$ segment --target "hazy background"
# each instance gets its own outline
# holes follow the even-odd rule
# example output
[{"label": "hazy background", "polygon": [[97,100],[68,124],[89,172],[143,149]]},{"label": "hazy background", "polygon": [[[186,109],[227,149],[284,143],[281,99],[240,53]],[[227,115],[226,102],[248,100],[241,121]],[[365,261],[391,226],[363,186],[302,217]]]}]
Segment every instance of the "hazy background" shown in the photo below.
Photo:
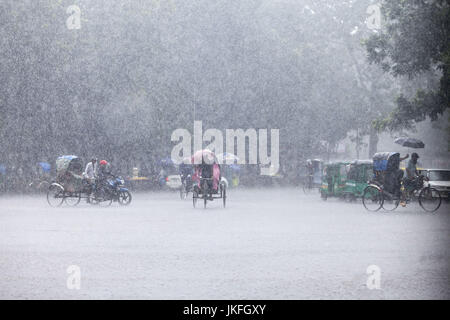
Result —
[{"label": "hazy background", "polygon": [[[368,6],[378,2],[367,0],[288,0],[284,1],[262,0],[129,1],[121,0],[33,0],[17,1],[8,0],[0,2],[0,162],[12,172],[19,170],[25,175],[37,161],[53,162],[58,155],[75,154],[87,159],[93,156],[110,160],[124,174],[129,174],[134,166],[148,175],[155,175],[159,159],[169,156],[174,144],[170,142],[170,134],[177,128],[186,128],[192,132],[194,119],[203,121],[203,128],[231,129],[238,128],[280,128],[280,159],[282,170],[289,172],[297,171],[307,158],[338,159],[370,158],[375,151],[411,151],[392,144],[395,137],[405,134],[424,139],[427,148],[420,151],[425,165],[448,167],[448,114],[432,127],[429,122],[417,128],[417,132],[384,133],[380,136],[371,127],[372,120],[389,115],[394,107],[394,100],[401,92],[411,97],[418,88],[434,88],[440,78],[433,72],[428,72],[412,80],[400,77],[394,78],[376,65],[367,63],[367,53],[362,41],[378,31],[369,29],[366,24]],[[68,29],[66,22],[70,15],[66,10],[73,3],[81,9],[81,29]]]}]

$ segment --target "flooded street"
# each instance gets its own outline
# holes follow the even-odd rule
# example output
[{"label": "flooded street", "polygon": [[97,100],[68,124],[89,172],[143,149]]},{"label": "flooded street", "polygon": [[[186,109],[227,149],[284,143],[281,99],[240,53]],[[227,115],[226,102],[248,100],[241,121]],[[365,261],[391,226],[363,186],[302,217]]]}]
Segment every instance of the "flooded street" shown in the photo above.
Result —
[{"label": "flooded street", "polygon": [[[304,195],[300,189],[285,189],[235,189],[230,191],[227,208],[223,209],[219,200],[209,203],[207,209],[193,208],[191,199],[181,201],[177,193],[136,193],[130,206],[120,208],[116,202],[110,208],[99,208],[82,202],[75,208],[66,207],[52,208],[47,205],[45,197],[0,197],[0,299],[297,299],[449,299],[450,263],[450,226],[449,205],[444,203],[435,215],[426,214],[415,202],[392,213],[368,213],[360,203],[349,203],[333,199],[322,201],[318,194]],[[369,290],[366,284],[368,280],[367,267],[376,265],[380,271],[380,289]],[[80,268],[80,290],[67,288],[69,265]]]}]

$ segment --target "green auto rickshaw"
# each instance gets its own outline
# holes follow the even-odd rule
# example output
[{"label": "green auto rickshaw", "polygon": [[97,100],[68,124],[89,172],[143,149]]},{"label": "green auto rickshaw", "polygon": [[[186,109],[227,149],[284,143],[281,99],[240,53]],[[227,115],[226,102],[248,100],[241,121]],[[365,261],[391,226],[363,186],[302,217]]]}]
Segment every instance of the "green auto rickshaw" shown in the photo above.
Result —
[{"label": "green auto rickshaw", "polygon": [[344,196],[347,200],[352,201],[362,197],[364,190],[368,185],[368,182],[373,174],[373,161],[369,160],[357,160],[347,166],[346,175],[346,185],[344,191]]},{"label": "green auto rickshaw", "polygon": [[325,200],[329,197],[333,197],[342,198],[350,201],[362,197],[363,192],[368,183],[373,168],[372,161],[368,160],[356,160],[351,162],[347,161],[336,162],[327,164],[324,168],[322,183],[320,190],[321,198]]},{"label": "green auto rickshaw", "polygon": [[321,198],[325,200],[330,197],[344,197],[346,188],[347,176],[347,166],[352,163],[347,161],[343,161],[341,162],[337,162],[329,163],[324,166],[322,178],[322,183],[320,189]]}]

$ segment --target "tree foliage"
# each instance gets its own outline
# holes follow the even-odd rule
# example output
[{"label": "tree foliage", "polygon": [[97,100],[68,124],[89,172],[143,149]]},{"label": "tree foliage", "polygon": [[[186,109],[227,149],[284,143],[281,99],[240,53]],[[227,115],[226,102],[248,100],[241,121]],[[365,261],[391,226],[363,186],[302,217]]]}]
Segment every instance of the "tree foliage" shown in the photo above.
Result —
[{"label": "tree foliage", "polygon": [[[280,162],[293,165],[307,158],[325,156],[352,130],[357,129],[364,134],[369,133],[371,117],[386,115],[390,110],[394,87],[392,77],[365,62],[365,50],[359,41],[371,32],[365,25],[367,7],[372,1],[328,0],[275,1],[266,0],[126,1],[95,0],[32,0],[18,1],[8,0],[0,2],[0,62],[2,69],[0,76],[0,106],[2,110],[0,129],[1,163],[18,164],[52,161],[59,155],[69,153],[88,158],[94,155],[107,158],[128,173],[133,166],[150,165],[169,155],[172,148],[170,135],[177,127],[192,130],[194,119],[203,121],[204,128],[230,129],[241,128],[280,128]],[[66,26],[67,8],[75,3],[81,9],[81,29],[69,30]],[[350,34],[357,26],[360,31],[356,34]]]},{"label": "tree foliage", "polygon": [[405,76],[411,79],[427,73],[441,78],[439,84],[433,88],[423,88],[417,91],[415,97],[411,98],[401,95],[396,102],[397,106],[387,118],[382,118],[375,122],[376,128],[394,130],[411,128],[415,122],[423,121],[428,117],[432,120],[436,120],[450,105],[450,5],[448,1],[442,0],[383,0],[382,5],[382,11],[384,18],[384,29],[379,33],[371,36],[366,42],[369,61],[380,65],[384,71],[392,74],[397,77]]}]

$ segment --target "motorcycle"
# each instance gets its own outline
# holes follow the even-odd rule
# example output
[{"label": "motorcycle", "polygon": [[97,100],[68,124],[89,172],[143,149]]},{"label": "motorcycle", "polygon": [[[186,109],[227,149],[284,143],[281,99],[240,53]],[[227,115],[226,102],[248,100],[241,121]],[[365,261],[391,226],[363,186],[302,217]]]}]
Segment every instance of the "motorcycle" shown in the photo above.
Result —
[{"label": "motorcycle", "polygon": [[91,200],[92,203],[106,205],[110,205],[113,201],[125,206],[131,204],[132,196],[129,190],[124,186],[125,182],[123,178],[119,177],[111,176],[112,178],[106,180],[96,188],[96,189]]}]

